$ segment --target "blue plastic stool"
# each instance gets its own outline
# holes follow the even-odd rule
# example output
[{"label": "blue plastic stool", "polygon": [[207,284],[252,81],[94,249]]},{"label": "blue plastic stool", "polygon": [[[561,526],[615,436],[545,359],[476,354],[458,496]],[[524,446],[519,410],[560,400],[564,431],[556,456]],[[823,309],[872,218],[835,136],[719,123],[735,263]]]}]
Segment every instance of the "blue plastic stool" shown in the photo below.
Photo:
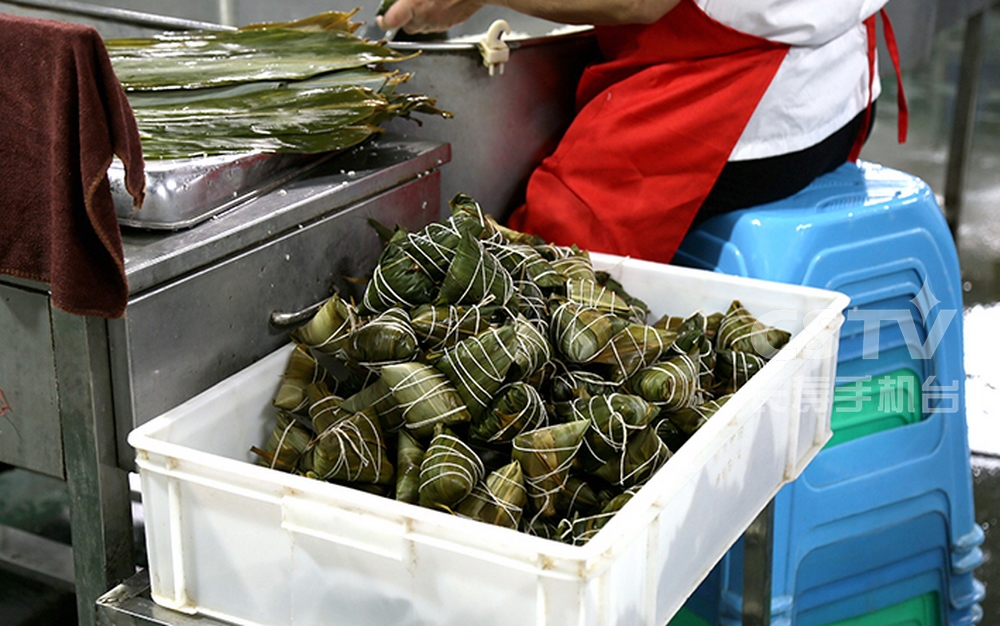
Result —
[{"label": "blue plastic stool", "polygon": [[[939,571],[905,572],[906,557],[891,574],[940,579],[944,610],[952,623],[976,623],[981,587],[970,573],[981,561],[982,532],[974,519],[964,399],[961,284],[957,254],[951,234],[930,188],[918,178],[870,163],[846,164],[787,200],[726,214],[707,221],[687,235],[673,263],[751,277],[839,290],[853,299],[842,330],[837,372],[838,384],[855,384],[904,367],[915,371],[922,381],[923,421],[856,439],[822,451],[798,480],[788,485],[776,496],[772,624],[783,624],[808,611],[808,596],[797,597],[801,580],[809,580],[811,558],[839,545],[839,558],[852,562],[864,554],[864,536],[874,527],[895,526],[923,513],[937,513],[948,530],[937,535],[938,548],[951,554]],[[873,597],[833,597],[839,587],[844,593],[851,585],[832,573],[825,581],[815,579],[816,589],[827,589],[821,605],[839,606],[842,613],[860,609],[851,601],[872,603]],[[734,576],[723,576],[720,585],[720,620],[735,614],[742,586]],[[851,546],[862,551],[858,556],[843,550]],[[801,612],[795,605],[806,601]]]},{"label": "blue plastic stool", "polygon": [[[819,626],[870,613],[931,592],[948,601],[940,607],[943,614],[940,624],[975,624],[982,615],[979,605],[986,592],[971,572],[983,562],[983,552],[975,546],[960,559],[949,549],[947,520],[939,504],[928,502],[941,494],[928,494],[890,506],[890,511],[876,510],[860,515],[853,522],[858,528],[846,537],[817,545],[795,561],[794,595],[772,598],[772,624],[795,624],[799,626]],[[719,625],[737,626],[741,623],[742,549],[737,543],[723,567]]]},{"label": "blue plastic stool", "polygon": [[798,194],[778,202],[721,215],[706,221],[687,235],[672,263],[724,273],[838,290],[853,299],[841,332],[838,374],[850,377],[881,374],[904,366],[935,377],[929,386],[928,403],[938,405],[946,398],[958,404],[949,409],[964,415],[964,380],[961,281],[957,253],[949,229],[931,190],[923,181],[902,172],[867,163],[847,164],[820,178]]}]

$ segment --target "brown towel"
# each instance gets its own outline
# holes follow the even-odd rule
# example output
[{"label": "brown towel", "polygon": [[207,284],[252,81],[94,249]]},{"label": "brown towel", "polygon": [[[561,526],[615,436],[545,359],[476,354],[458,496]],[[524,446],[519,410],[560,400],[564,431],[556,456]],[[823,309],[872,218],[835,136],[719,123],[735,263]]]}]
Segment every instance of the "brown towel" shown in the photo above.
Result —
[{"label": "brown towel", "polygon": [[65,312],[111,318],[123,316],[128,298],[121,235],[106,174],[113,155],[119,156],[126,168],[126,186],[136,206],[141,206],[145,182],[143,158],[134,116],[110,63],[104,43],[94,28],[77,24],[0,14],[0,273],[50,283],[52,303]]}]

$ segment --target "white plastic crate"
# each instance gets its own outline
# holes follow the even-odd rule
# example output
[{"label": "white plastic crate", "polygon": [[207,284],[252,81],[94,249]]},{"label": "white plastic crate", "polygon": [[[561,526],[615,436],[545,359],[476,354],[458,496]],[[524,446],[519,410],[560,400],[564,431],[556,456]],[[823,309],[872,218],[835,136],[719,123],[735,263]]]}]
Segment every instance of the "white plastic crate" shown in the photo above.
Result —
[{"label": "white plastic crate", "polygon": [[848,298],[839,293],[594,254],[594,261],[650,305],[655,315],[721,311],[735,298],[764,321],[793,332],[792,340],[658,471],[627,505],[585,546],[571,546],[334,485],[255,466],[249,446],[264,443],[275,419],[270,404],[290,348],[284,348],[130,433],[142,484],[152,597],[159,605],[243,624],[278,626],[431,626],[553,626],[662,626],[680,606],[782,485],[796,477],[830,437],[830,412],[839,329]]}]

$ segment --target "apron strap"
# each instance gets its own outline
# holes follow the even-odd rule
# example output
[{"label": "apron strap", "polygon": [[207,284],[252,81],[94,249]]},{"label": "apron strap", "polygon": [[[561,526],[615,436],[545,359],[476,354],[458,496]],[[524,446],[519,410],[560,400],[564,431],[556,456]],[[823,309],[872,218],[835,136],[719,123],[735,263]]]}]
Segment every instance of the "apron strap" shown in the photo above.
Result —
[{"label": "apron strap", "polygon": [[[877,16],[874,14],[864,21],[867,32],[869,69],[868,104],[865,112],[864,121],[850,153],[849,161],[856,162],[860,155],[861,150],[868,136],[871,125],[871,116],[873,97],[873,87],[877,69],[876,64],[877,37],[876,22]],[[884,8],[877,13],[882,19],[885,34],[886,46],[895,71],[897,82],[898,127],[898,143],[906,143],[908,128],[908,106],[905,96],[900,67],[898,46],[888,14]]]},{"label": "apron strap", "polygon": [[882,19],[886,44],[895,71],[897,82],[898,124],[898,143],[905,143],[907,139],[908,127],[908,106],[904,91],[900,66],[899,52],[896,38],[887,12],[884,8],[879,11]]}]

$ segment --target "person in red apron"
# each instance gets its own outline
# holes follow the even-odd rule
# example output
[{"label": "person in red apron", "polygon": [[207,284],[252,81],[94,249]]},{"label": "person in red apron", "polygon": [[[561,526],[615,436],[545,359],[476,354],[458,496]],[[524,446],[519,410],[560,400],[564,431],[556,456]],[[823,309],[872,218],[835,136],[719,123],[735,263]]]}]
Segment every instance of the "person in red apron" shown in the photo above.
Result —
[{"label": "person in red apron", "polygon": [[[668,263],[693,222],[718,213],[781,199],[805,187],[815,178],[857,157],[870,129],[873,105],[880,91],[875,58],[875,15],[881,12],[891,53],[896,47],[883,7],[887,0],[701,0],[504,0],[492,3],[557,22],[593,24],[604,61],[585,69],[576,93],[578,113],[553,154],[546,158],[529,178],[525,203],[507,219],[510,227],[542,236],[553,243]],[[383,27],[416,32],[439,31],[465,20],[486,3],[481,0],[397,0],[380,20]],[[905,110],[901,110],[900,140],[905,140]]]}]

